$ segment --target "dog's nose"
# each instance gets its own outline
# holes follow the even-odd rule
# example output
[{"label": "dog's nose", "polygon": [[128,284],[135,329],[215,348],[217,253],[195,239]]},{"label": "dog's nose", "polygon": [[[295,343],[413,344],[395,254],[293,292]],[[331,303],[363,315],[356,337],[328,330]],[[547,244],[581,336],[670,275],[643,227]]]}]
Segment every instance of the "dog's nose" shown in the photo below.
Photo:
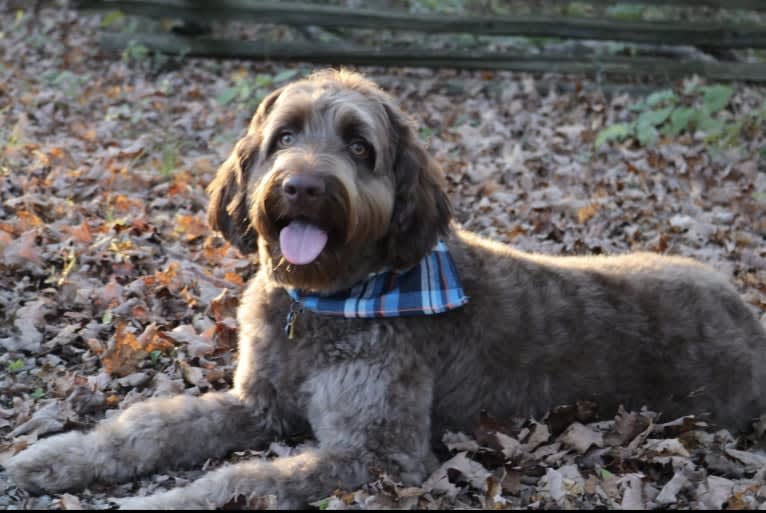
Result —
[{"label": "dog's nose", "polygon": [[316,200],[325,193],[325,183],[322,178],[314,175],[304,174],[296,174],[289,177],[282,182],[282,190],[286,197],[291,201],[309,201]]}]

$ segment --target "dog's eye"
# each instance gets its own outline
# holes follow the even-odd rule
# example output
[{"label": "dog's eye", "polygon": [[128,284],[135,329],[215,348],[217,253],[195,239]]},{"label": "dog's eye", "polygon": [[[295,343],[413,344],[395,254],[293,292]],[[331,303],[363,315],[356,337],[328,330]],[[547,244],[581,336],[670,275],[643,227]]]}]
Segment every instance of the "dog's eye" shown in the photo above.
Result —
[{"label": "dog's eye", "polygon": [[295,143],[295,137],[293,133],[289,132],[282,132],[279,136],[278,141],[280,146],[284,147],[289,146]]},{"label": "dog's eye", "polygon": [[348,147],[352,155],[357,158],[366,158],[369,153],[369,148],[366,142],[358,139],[351,142]]}]

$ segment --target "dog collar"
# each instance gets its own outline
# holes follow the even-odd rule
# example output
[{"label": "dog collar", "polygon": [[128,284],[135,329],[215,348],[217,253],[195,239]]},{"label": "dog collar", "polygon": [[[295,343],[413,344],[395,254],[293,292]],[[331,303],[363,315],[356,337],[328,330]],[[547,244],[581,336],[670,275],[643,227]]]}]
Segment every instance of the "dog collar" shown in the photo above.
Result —
[{"label": "dog collar", "polygon": [[323,315],[347,318],[375,318],[409,316],[432,315],[441,313],[461,307],[468,301],[460,283],[454,263],[445,244],[440,240],[431,252],[412,268],[404,272],[386,271],[372,275],[349,289],[327,295],[306,292],[293,288],[285,287],[293,302],[284,328],[291,339],[294,333],[294,325],[299,313],[304,309]]}]

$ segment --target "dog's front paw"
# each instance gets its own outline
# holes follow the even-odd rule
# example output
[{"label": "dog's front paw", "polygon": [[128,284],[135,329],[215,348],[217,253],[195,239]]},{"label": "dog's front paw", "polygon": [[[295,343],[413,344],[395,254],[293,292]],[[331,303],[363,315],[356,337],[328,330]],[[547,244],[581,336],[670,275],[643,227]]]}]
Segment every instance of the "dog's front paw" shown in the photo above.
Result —
[{"label": "dog's front paw", "polygon": [[94,479],[93,462],[88,459],[85,436],[79,433],[73,432],[56,436],[40,441],[9,459],[4,464],[10,476],[18,487],[33,493],[52,492],[68,490],[83,486]]},{"label": "dog's front paw", "polygon": [[151,504],[151,501],[147,501],[147,497],[127,497],[123,498],[110,498],[109,502],[116,504],[120,510],[142,510],[147,511],[156,510],[160,509],[153,504]]},{"label": "dog's front paw", "polygon": [[119,509],[126,510],[137,510],[150,511],[180,509],[188,510],[205,509],[209,510],[214,508],[215,505],[207,500],[203,497],[199,497],[193,488],[179,488],[168,491],[140,497],[110,498],[109,500],[117,505]]}]

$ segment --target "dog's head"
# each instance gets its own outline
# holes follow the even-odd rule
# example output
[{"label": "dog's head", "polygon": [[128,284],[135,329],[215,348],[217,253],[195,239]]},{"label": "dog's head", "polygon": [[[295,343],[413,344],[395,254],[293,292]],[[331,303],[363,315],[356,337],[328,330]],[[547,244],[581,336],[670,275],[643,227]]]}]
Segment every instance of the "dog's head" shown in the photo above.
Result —
[{"label": "dog's head", "polygon": [[210,189],[209,223],[245,254],[256,253],[276,281],[300,289],[327,292],[344,288],[386,267],[402,270],[413,266],[432,249],[438,238],[447,232],[451,215],[450,203],[444,191],[440,168],[419,142],[412,124],[387,94],[361,75],[347,71],[323,71],[274,91],[259,105],[247,132],[218,171]]}]

